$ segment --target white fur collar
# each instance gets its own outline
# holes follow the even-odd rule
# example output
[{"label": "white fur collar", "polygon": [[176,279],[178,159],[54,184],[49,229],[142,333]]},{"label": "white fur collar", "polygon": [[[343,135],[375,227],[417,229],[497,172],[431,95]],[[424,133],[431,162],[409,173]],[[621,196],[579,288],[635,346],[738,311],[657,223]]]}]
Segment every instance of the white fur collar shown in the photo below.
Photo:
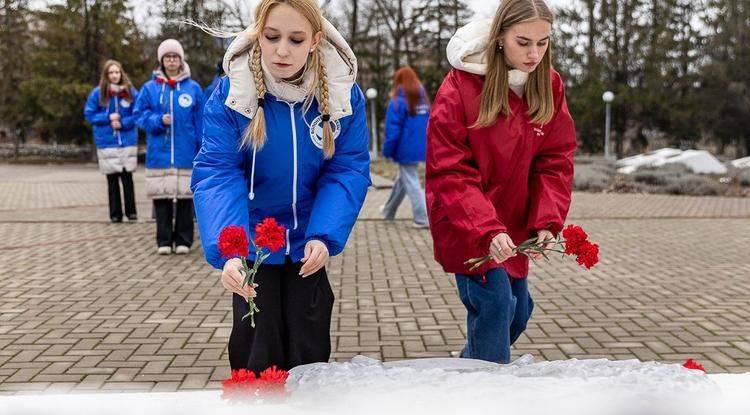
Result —
[{"label": "white fur collar", "polygon": [[[329,84],[329,99],[330,115],[333,120],[339,119],[352,114],[351,99],[351,89],[355,82],[357,71],[357,62],[353,52],[340,33],[327,20],[323,18],[324,32],[324,39],[319,46],[325,62]],[[229,79],[230,87],[225,104],[234,110],[249,118],[255,114],[257,107],[257,92],[249,64],[250,54],[249,46],[255,42],[255,38],[251,33],[253,27],[248,27],[245,31],[241,32],[230,45],[225,54],[223,62],[224,69]],[[286,83],[277,83],[273,85],[267,84],[267,88],[275,95],[280,93],[280,89],[292,88],[287,92],[298,94],[294,89],[299,87]],[[344,52],[338,53],[336,46]],[[264,78],[269,82],[269,77]]]}]

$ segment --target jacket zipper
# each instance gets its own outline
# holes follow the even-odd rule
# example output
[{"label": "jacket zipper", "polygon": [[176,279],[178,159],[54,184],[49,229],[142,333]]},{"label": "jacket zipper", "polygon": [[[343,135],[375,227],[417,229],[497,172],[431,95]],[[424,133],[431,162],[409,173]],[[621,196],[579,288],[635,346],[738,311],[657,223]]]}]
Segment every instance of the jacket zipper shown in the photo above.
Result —
[{"label": "jacket zipper", "polygon": [[[292,129],[292,139],[293,161],[293,168],[292,207],[294,223],[293,230],[296,230],[298,226],[297,209],[296,205],[297,203],[297,190],[298,170],[297,161],[298,157],[296,124],[294,110],[294,103],[288,103],[290,111],[290,117]],[[289,230],[287,230],[287,249],[286,254],[289,255],[290,251]]]},{"label": "jacket zipper", "polygon": [[[115,111],[118,115],[120,113],[119,110],[119,98],[115,96]],[[116,130],[115,133],[117,136],[118,142],[118,146],[122,147],[122,143],[121,139],[120,130]],[[121,129],[122,127],[122,120],[120,117]]]}]

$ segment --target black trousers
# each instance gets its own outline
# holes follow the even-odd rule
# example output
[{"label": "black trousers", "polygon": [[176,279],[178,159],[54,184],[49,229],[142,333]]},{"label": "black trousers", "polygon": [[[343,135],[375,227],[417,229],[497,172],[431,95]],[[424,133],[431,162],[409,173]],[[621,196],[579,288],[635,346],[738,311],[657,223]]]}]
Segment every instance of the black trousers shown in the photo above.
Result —
[{"label": "black trousers", "polygon": [[125,214],[130,218],[134,218],[137,216],[132,173],[124,170],[119,173],[114,173],[106,175],[108,184],[109,214],[111,219],[122,220],[123,216],[120,189],[120,180],[122,183],[122,191],[124,199],[125,209]]},{"label": "black trousers", "polygon": [[242,317],[250,310],[248,304],[239,294],[233,294],[233,326],[228,345],[230,365],[232,370],[245,368],[258,373],[273,365],[288,370],[296,366],[316,362],[328,362],[331,352],[330,329],[334,296],[324,268],[307,278],[302,278],[299,274],[302,263],[291,263],[287,256],[287,263],[283,265],[261,265],[255,280],[258,285],[255,301],[260,311],[255,314],[255,328],[251,327],[249,317],[243,321]]},{"label": "black trousers", "polygon": [[[178,199],[175,205],[172,199],[155,199],[153,202],[155,211],[157,230],[156,234],[157,246],[163,246],[182,245],[191,247],[194,239],[194,208],[192,199]],[[176,216],[172,215],[176,212]]]}]

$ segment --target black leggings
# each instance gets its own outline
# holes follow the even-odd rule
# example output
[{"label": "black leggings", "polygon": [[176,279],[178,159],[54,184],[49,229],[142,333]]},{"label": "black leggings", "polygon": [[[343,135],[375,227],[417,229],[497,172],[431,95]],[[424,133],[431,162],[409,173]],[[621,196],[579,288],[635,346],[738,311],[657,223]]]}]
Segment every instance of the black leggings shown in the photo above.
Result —
[{"label": "black leggings", "polygon": [[306,278],[299,276],[302,263],[291,263],[287,256],[287,263],[283,265],[261,265],[255,280],[258,285],[255,301],[260,311],[255,314],[255,329],[251,327],[249,317],[243,321],[242,317],[249,311],[248,303],[239,294],[233,294],[233,326],[229,341],[228,350],[231,369],[249,368],[257,373],[273,365],[288,370],[296,366],[316,362],[328,362],[331,353],[330,328],[334,296],[324,268]]}]

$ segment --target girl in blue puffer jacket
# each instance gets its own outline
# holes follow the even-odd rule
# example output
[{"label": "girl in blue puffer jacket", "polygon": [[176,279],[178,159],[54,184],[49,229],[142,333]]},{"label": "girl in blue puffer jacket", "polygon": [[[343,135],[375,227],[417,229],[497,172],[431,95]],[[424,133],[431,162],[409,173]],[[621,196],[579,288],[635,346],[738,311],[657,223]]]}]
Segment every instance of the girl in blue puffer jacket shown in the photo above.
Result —
[{"label": "girl in blue puffer jacket", "polygon": [[[364,97],[356,83],[356,59],[341,35],[323,18],[315,0],[262,0],[255,11],[255,27],[238,34],[225,55],[224,64],[227,74],[213,92],[204,109],[204,130],[201,150],[194,162],[192,186],[201,238],[207,261],[222,272],[222,283],[233,295],[233,327],[229,342],[229,361],[232,369],[246,368],[258,372],[272,365],[285,369],[312,362],[327,362],[330,356],[330,326],[334,296],[324,269],[329,257],[342,252],[363,203],[370,184],[368,142]],[[222,258],[216,244],[221,229],[231,224],[243,226],[252,239],[255,224],[267,217],[273,217],[287,228],[286,247],[265,260],[255,278],[258,294],[255,301],[260,311],[255,318],[255,328],[240,318],[248,312],[247,298],[256,294],[252,286],[242,287],[241,260]],[[256,260],[252,252],[249,261]]]},{"label": "girl in blue puffer jacket", "polygon": [[157,227],[156,237],[158,254],[167,255],[173,252],[177,254],[188,254],[192,245],[194,234],[192,194],[189,187],[193,160],[200,147],[200,134],[202,130],[203,92],[198,83],[192,80],[189,66],[185,60],[184,50],[178,40],[168,39],[160,44],[157,53],[161,69],[154,72],[151,80],[144,85],[136,105],[137,125],[147,133],[146,173],[146,188],[148,196],[153,200]]},{"label": "girl in blue puffer jacket", "polygon": [[385,141],[383,147],[383,155],[399,164],[399,173],[386,204],[381,208],[384,219],[389,220],[394,219],[398,208],[405,196],[409,197],[414,218],[413,226],[417,228],[428,228],[428,221],[425,200],[425,194],[422,188],[418,171],[418,164],[425,161],[427,124],[429,119],[429,106],[425,91],[415,71],[409,67],[402,67],[395,73],[392,97],[388,106],[385,123]]},{"label": "girl in blue puffer jacket", "polygon": [[84,110],[84,117],[92,125],[100,171],[107,176],[110,220],[114,223],[122,222],[123,216],[122,202],[120,192],[120,182],[122,182],[125,212],[125,216],[131,221],[137,220],[136,206],[132,174],[137,165],[137,144],[138,136],[133,113],[133,103],[137,96],[137,92],[118,60],[107,60],[103,66],[99,84],[89,95]]}]

